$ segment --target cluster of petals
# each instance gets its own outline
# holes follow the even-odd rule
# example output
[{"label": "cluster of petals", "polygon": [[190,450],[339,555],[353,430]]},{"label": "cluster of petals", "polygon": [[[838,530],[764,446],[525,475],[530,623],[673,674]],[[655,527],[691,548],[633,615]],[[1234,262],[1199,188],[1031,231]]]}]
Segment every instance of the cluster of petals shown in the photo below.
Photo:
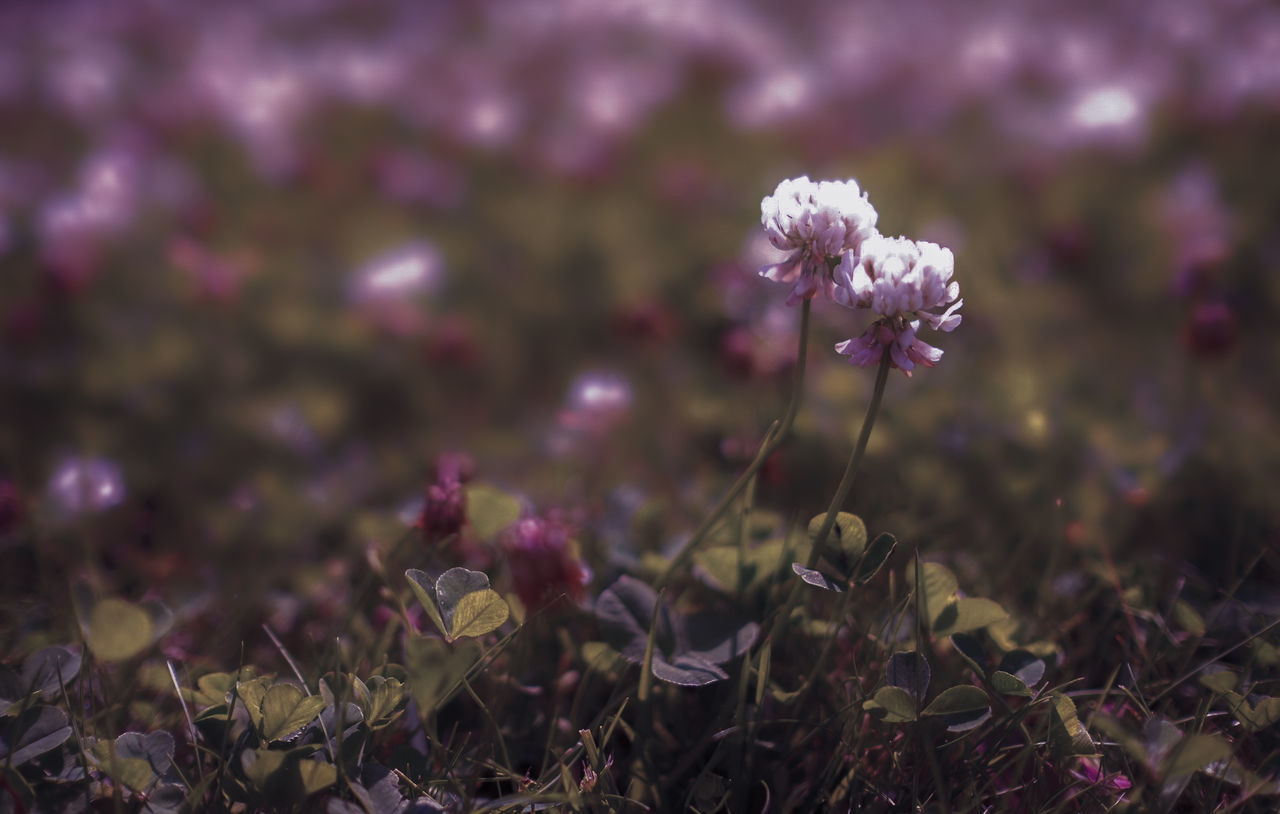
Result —
[{"label": "cluster of petals", "polygon": [[918,365],[935,366],[943,352],[916,336],[922,322],[936,330],[951,331],[961,323],[959,285],[953,279],[955,258],[950,250],[935,243],[883,236],[876,230],[877,213],[855,180],[814,182],[805,176],[780,182],[774,193],[761,201],[762,222],[766,236],[776,249],[790,253],[780,262],[763,267],[760,273],[766,278],[793,286],[786,303],[790,306],[821,293],[845,307],[870,309],[878,318],[862,335],[839,343],[835,349],[859,366],[875,366],[888,354],[891,364],[909,374]]},{"label": "cluster of petals", "polygon": [[760,273],[767,278],[794,286],[787,302],[792,304],[814,297],[820,290],[830,298],[835,294],[831,268],[840,257],[851,252],[856,255],[864,241],[876,234],[877,213],[855,180],[813,182],[807,176],[781,181],[773,195],[763,198],[761,206],[762,222],[767,236],[774,247],[789,254],[782,261],[765,267]]},{"label": "cluster of petals", "polygon": [[[957,313],[963,302],[959,298],[959,284],[951,279],[954,273],[954,256],[950,250],[928,241],[915,241],[902,237],[892,238],[876,235],[866,241],[858,258],[846,253],[835,271],[837,287],[834,296],[837,302],[852,307],[869,308],[882,317],[904,319],[908,321],[923,320],[936,330],[950,331],[960,324],[961,315]],[[940,315],[935,309],[945,309]]]},{"label": "cluster of petals", "polygon": [[876,365],[887,350],[894,366],[909,374],[916,365],[935,366],[943,352],[918,338],[917,333],[922,322],[937,330],[950,332],[961,323],[959,285],[951,279],[954,273],[954,256],[950,250],[930,242],[876,235],[864,242],[859,256],[845,255],[835,270],[835,301],[852,308],[869,308],[879,317],[861,336],[837,344],[836,351],[849,357],[852,364],[863,366]]}]

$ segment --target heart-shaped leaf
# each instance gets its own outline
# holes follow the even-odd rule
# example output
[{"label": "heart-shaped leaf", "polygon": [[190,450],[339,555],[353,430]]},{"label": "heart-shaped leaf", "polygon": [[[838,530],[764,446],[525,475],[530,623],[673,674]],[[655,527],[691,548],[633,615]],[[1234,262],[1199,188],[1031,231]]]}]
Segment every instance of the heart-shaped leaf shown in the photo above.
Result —
[{"label": "heart-shaped leaf", "polygon": [[655,652],[652,665],[652,671],[655,677],[670,683],[686,686],[701,686],[728,678],[727,674],[718,666],[688,653],[677,654],[669,661]]},{"label": "heart-shaped leaf", "polygon": [[22,685],[31,691],[40,693],[45,700],[52,700],[60,697],[63,686],[69,686],[77,676],[81,668],[82,662],[81,654],[66,647],[52,646],[39,650],[27,657],[23,664],[21,676]]},{"label": "heart-shaped leaf", "polygon": [[287,750],[261,748],[254,750],[246,749],[241,754],[241,763],[245,776],[262,795],[267,802],[282,805],[296,806],[301,798],[320,791],[334,784],[337,779],[337,768],[330,763],[312,759],[317,747],[308,746]]},{"label": "heart-shaped leaf", "polygon": [[[866,550],[867,542],[867,533],[863,521],[856,515],[845,512],[838,512],[834,523],[825,543],[824,554],[827,560],[843,575],[851,575],[855,566]],[[808,528],[809,540],[813,546],[818,546],[817,537],[828,516],[824,513],[816,516],[810,521]]]},{"label": "heart-shaped leaf", "polygon": [[923,710],[922,715],[941,718],[947,725],[948,731],[961,732],[975,728],[990,717],[991,711],[988,696],[980,688],[969,685],[959,685],[948,688],[941,693]]},{"label": "heart-shaped leaf", "polygon": [[178,814],[189,809],[187,803],[191,793],[184,784],[173,782],[159,782],[148,791],[146,805],[143,810],[146,814]]},{"label": "heart-shaped leaf", "polygon": [[49,705],[37,705],[28,708],[0,729],[0,764],[19,766],[59,746],[71,737],[72,731],[67,715],[59,708]]},{"label": "heart-shaped leaf", "polygon": [[1214,668],[1209,668],[1199,676],[1199,683],[1217,694],[1223,694],[1234,691],[1237,686],[1239,678],[1237,674],[1217,664]]},{"label": "heart-shaped leaf", "polygon": [[657,593],[646,583],[628,576],[624,576],[602,592],[595,605],[595,613],[610,637],[611,641],[628,661],[639,664],[643,659],[649,635],[649,627],[657,608],[655,648],[668,653],[676,647],[674,617],[665,605],[658,607]]},{"label": "heart-shaped leaf", "polygon": [[118,757],[131,758],[138,758],[146,761],[155,775],[161,775],[169,770],[175,751],[175,741],[171,733],[160,730],[149,733],[127,732],[122,734],[115,739],[115,752]]},{"label": "heart-shaped leaf", "polygon": [[461,567],[456,567],[448,570],[437,579],[435,585],[435,598],[439,606],[440,614],[445,625],[444,633],[449,636],[453,628],[453,617],[462,598],[470,594],[489,589],[491,585],[486,574]]},{"label": "heart-shaped leaf", "polygon": [[1175,780],[1205,769],[1213,763],[1229,759],[1233,753],[1231,745],[1221,737],[1211,734],[1193,734],[1180,739],[1169,751],[1161,763],[1159,773],[1161,777],[1167,780]]},{"label": "heart-shaped leaf", "polygon": [[378,812],[398,812],[407,808],[405,799],[400,790],[397,773],[386,767],[372,761],[367,761],[362,771],[360,784],[352,781],[350,785],[353,795],[360,801],[362,808],[357,806],[356,811],[362,813],[367,811]]},{"label": "heart-shaped leaf", "polygon": [[1028,651],[1019,649],[1011,651],[1005,655],[1000,664],[999,669],[1017,677],[1029,687],[1033,687],[1041,681],[1046,671],[1046,665],[1044,660],[1038,656]]},{"label": "heart-shaped leaf", "polygon": [[723,614],[705,613],[687,619],[673,614],[652,588],[639,580],[624,576],[602,593],[596,604],[595,613],[624,659],[642,665],[648,648],[650,624],[654,626],[653,675],[661,680],[683,685],[696,686],[727,678],[726,674],[718,665],[746,652],[754,643],[759,631],[758,626]]},{"label": "heart-shaped leaf", "polygon": [[328,706],[334,706],[343,701],[353,701],[363,709],[368,707],[370,699],[370,691],[366,683],[354,674],[348,673],[330,672],[319,680],[319,694]]},{"label": "heart-shaped leaf", "polygon": [[414,594],[440,632],[447,635],[448,628],[441,616],[436,596],[435,581],[426,573],[418,569],[407,569],[405,575]]},{"label": "heart-shaped leaf", "polygon": [[174,739],[168,732],[157,731],[147,734],[132,732],[123,733],[113,741],[106,740],[95,743],[90,752],[102,770],[118,782],[135,791],[143,791],[169,769],[175,749]]},{"label": "heart-shaped leaf", "polygon": [[606,674],[616,672],[624,667],[628,663],[616,649],[604,642],[596,641],[587,641],[581,647],[581,656],[588,668]]},{"label": "heart-shaped leaf", "polygon": [[135,791],[145,790],[156,777],[146,759],[135,757],[127,758],[112,754],[114,743],[108,739],[94,744],[89,753],[103,772],[121,784]]},{"label": "heart-shaped leaf", "polygon": [[809,568],[798,562],[792,564],[792,570],[804,581],[809,584],[827,590],[835,592],[842,592],[843,590],[838,584],[819,571]]},{"label": "heart-shaped leaf", "polygon": [[1004,695],[1027,697],[1032,697],[1033,693],[1026,683],[1016,676],[1002,670],[997,670],[992,673],[991,680],[991,686],[995,691]]},{"label": "heart-shaped leaf", "polygon": [[308,696],[299,688],[289,683],[279,683],[269,688],[261,700],[261,716],[260,733],[262,739],[269,742],[286,739],[290,735],[300,730],[317,717],[327,704],[321,696]]},{"label": "heart-shaped leaf", "polygon": [[887,723],[902,723],[916,720],[917,703],[910,693],[900,687],[890,686],[884,686],[877,690],[872,698],[864,701],[863,708],[873,717]]},{"label": "heart-shaped leaf", "polygon": [[916,699],[917,703],[925,697],[931,678],[931,670],[927,659],[921,654],[915,651],[902,651],[892,655],[886,667],[886,677],[890,685],[905,690]]},{"label": "heart-shaped leaf", "polygon": [[1246,730],[1255,732],[1272,725],[1280,721],[1280,698],[1260,696],[1252,696],[1246,698],[1234,692],[1226,692],[1224,696],[1231,712]]},{"label": "heart-shaped leaf", "polygon": [[918,581],[920,609],[921,614],[936,629],[934,621],[943,610],[958,589],[958,581],[949,569],[939,563],[926,562],[921,564],[918,580],[914,562],[908,566],[906,575],[907,585],[914,590]]},{"label": "heart-shaped leaf", "polygon": [[1206,631],[1206,623],[1202,616],[1189,604],[1183,600],[1176,600],[1172,608],[1171,618],[1180,628],[1193,636],[1199,637],[1204,635]]},{"label": "heart-shaped leaf", "polygon": [[744,554],[737,545],[721,545],[702,548],[693,557],[695,575],[716,590],[728,594],[736,594],[741,590],[756,590],[778,576],[792,559],[808,557],[809,544],[794,545],[790,540],[772,539],[749,548]]},{"label": "heart-shaped leaf", "polygon": [[201,707],[208,707],[227,703],[231,691],[238,682],[252,680],[256,672],[252,666],[244,666],[236,673],[217,672],[207,674],[198,679],[196,690],[183,688],[183,694],[185,698]]},{"label": "heart-shaped leaf", "polygon": [[[335,746],[340,741],[344,749],[349,748],[352,740],[362,736],[361,727],[365,720],[363,710],[354,702],[342,702],[325,706],[316,720],[309,724],[309,728],[319,728],[321,736],[326,732]],[[302,739],[309,739],[307,735],[303,735]]]},{"label": "heart-shaped leaf", "polygon": [[979,676],[985,676],[985,671],[983,665],[985,658],[981,644],[977,639],[970,635],[962,633],[950,635],[950,641],[960,655]]},{"label": "heart-shaped leaf", "polygon": [[235,702],[246,710],[253,728],[261,734],[263,723],[262,703],[274,680],[274,676],[268,675],[245,681],[238,682],[235,687]]},{"label": "heart-shaped leaf", "polygon": [[753,622],[742,623],[738,617],[716,612],[705,612],[682,618],[685,635],[681,651],[715,665],[723,664],[747,653],[756,642],[759,632],[759,626]]},{"label": "heart-shaped leaf", "polygon": [[265,747],[254,750],[246,749],[241,753],[241,765],[245,775],[255,787],[261,791],[269,793],[273,786],[280,787],[288,785],[284,777],[286,764],[289,760],[289,752],[273,750]]},{"label": "heart-shaped leaf", "polygon": [[314,794],[335,784],[337,780],[337,768],[329,763],[311,759],[302,759],[297,764],[297,771],[300,779],[303,792],[306,795]]},{"label": "heart-shaped leaf", "polygon": [[363,708],[367,725],[374,730],[382,728],[391,723],[403,709],[407,700],[405,687],[399,679],[376,675],[370,677],[368,682],[369,700]]},{"label": "heart-shaped leaf", "polygon": [[110,597],[96,602],[88,613],[80,619],[82,632],[86,642],[95,656],[105,662],[123,661],[135,656],[159,638],[172,623],[172,614],[161,604],[153,600],[136,604],[118,598]]},{"label": "heart-shaped leaf", "polygon": [[1161,716],[1152,716],[1143,724],[1140,759],[1153,771],[1158,771],[1159,767],[1172,750],[1185,736],[1175,723]]},{"label": "heart-shaped leaf", "polygon": [[488,485],[476,483],[465,487],[467,519],[478,538],[482,540],[487,540],[518,520],[521,515],[521,504],[519,499]]},{"label": "heart-shaped leaf", "polygon": [[1074,702],[1068,697],[1060,693],[1053,693],[1050,702],[1051,718],[1049,732],[1049,742],[1052,753],[1058,757],[1096,754],[1096,748],[1087,731],[1079,720]]},{"label": "heart-shaped leaf", "polygon": [[897,540],[893,535],[886,532],[878,535],[866,550],[857,569],[856,580],[859,584],[867,584],[873,579],[896,548]]},{"label": "heart-shaped leaf", "polygon": [[946,636],[980,629],[1006,618],[1008,614],[999,604],[989,599],[964,597],[957,599],[945,605],[932,621],[934,633],[939,636]]},{"label": "heart-shaped leaf", "polygon": [[410,636],[406,642],[406,665],[408,669],[407,685],[410,693],[424,719],[430,718],[438,709],[446,704],[461,687],[461,680],[480,658],[480,649],[472,642],[464,640],[451,646],[441,639],[417,636]]},{"label": "heart-shaped leaf", "polygon": [[[506,603],[498,593],[489,589],[483,589],[466,594],[459,599],[451,615],[450,623],[452,627],[449,637],[453,639],[482,636],[494,630],[503,624],[509,616],[509,609]],[[441,595],[438,587],[437,594]]]}]

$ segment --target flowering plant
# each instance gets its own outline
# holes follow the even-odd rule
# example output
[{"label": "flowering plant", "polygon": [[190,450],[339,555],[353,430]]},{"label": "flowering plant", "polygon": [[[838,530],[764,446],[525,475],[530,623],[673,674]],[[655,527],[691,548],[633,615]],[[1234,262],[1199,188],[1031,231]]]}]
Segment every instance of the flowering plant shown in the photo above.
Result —
[{"label": "flowering plant", "polygon": [[930,242],[875,235],[864,242],[860,256],[845,253],[835,271],[836,286],[833,299],[851,308],[869,308],[881,317],[860,336],[840,343],[836,347],[837,352],[848,355],[852,364],[866,366],[876,365],[887,350],[892,365],[909,374],[917,364],[933,367],[944,353],[916,337],[921,323],[926,321],[933,329],[950,332],[961,323],[959,285],[952,278],[954,271],[954,256],[950,250]]},{"label": "flowering plant", "polygon": [[863,242],[876,234],[877,213],[855,180],[813,182],[806,176],[782,181],[771,196],[764,198],[761,205],[762,221],[767,235],[774,248],[790,252],[786,258],[761,270],[762,277],[794,285],[786,303],[793,305],[802,300],[811,299],[821,290],[829,299],[835,294],[832,268],[842,255],[852,252],[855,258]]}]

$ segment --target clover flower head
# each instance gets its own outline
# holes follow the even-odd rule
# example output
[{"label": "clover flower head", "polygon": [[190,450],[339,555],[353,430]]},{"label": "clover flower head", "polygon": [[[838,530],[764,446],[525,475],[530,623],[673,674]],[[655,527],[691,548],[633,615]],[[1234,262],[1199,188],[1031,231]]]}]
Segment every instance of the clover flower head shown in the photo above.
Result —
[{"label": "clover flower head", "polygon": [[769,279],[794,285],[787,302],[791,305],[814,296],[821,290],[829,297],[833,295],[834,283],[830,269],[835,260],[847,252],[857,254],[863,242],[877,233],[875,228],[877,213],[855,180],[812,182],[807,176],[781,181],[773,195],[763,198],[761,206],[762,224],[771,243],[777,249],[790,252],[781,262],[764,267],[759,273]]},{"label": "clover flower head", "polygon": [[922,321],[935,330],[951,331],[961,323],[959,284],[951,279],[954,273],[954,257],[951,251],[934,243],[874,235],[863,242],[860,255],[845,254],[835,270],[834,300],[851,308],[870,308],[880,318],[860,336],[838,344],[835,350],[849,356],[852,365],[874,366],[888,350],[893,365],[909,375],[916,365],[933,366],[941,359],[942,351],[916,337]]},{"label": "clover flower head", "polygon": [[437,482],[430,484],[425,488],[421,514],[418,521],[425,541],[430,544],[436,542],[461,531],[467,520],[467,507],[466,492],[461,482],[455,478],[443,477]]},{"label": "clover flower head", "polygon": [[586,584],[591,580],[591,572],[579,558],[569,525],[553,512],[545,517],[526,517],[517,522],[506,534],[503,546],[508,558],[514,589],[523,604],[530,610],[550,605],[563,596],[575,601],[584,596]]},{"label": "clover flower head", "polygon": [[52,475],[48,485],[48,494],[52,501],[64,515],[70,516],[109,509],[125,499],[125,485],[119,465],[109,459],[94,457],[73,457],[63,461]]}]

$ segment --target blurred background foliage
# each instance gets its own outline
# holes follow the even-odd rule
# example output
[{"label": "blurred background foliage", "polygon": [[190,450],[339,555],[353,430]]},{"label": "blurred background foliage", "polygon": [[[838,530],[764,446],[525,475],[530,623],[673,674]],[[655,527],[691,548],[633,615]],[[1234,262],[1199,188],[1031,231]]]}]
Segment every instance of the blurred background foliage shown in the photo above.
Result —
[{"label": "blurred background foliage", "polygon": [[[786,291],[760,279],[759,201],[784,177],[857,178],[879,211],[881,231],[934,240],[955,249],[965,316],[937,368],[893,380],[850,506],[872,529],[953,559],[973,588],[1033,609],[1063,570],[1098,557],[1165,558],[1208,592],[1264,556],[1256,577],[1276,576],[1277,361],[1280,92],[1277,9],[1263,2],[1115,9],[1112,5],[881,3],[437,3],[306,2],[178,4],[10,3],[0,14],[0,476],[5,481],[0,584],[15,625],[6,645],[56,619],[71,574],[135,596],[157,592],[192,617],[223,601],[285,629],[320,631],[342,604],[367,546],[399,535],[443,451],[470,454],[483,480],[571,513],[600,575],[614,556],[667,545],[694,526],[786,403],[799,313],[780,307]],[[798,434],[761,475],[759,503],[801,522],[827,506],[873,380],[830,350],[863,328],[860,314],[819,303]],[[575,382],[596,370],[626,383],[626,405],[599,425],[573,420]],[[110,499],[91,500],[87,461],[105,462]]]}]

